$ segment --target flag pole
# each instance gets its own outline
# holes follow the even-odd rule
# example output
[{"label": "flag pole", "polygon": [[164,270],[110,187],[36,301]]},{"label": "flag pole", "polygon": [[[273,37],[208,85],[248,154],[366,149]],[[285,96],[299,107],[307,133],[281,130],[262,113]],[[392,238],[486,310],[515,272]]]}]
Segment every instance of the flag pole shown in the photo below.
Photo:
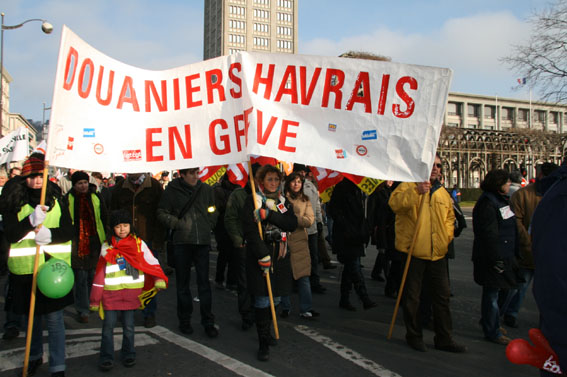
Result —
[{"label": "flag pole", "polygon": [[390,340],[391,338],[394,326],[399,308],[409,268],[410,263],[415,246],[420,225],[421,221],[421,214],[423,206],[423,201],[424,195],[422,194],[419,201],[415,230],[410,247],[407,254],[407,257],[400,286],[393,314],[388,332],[387,339]]},{"label": "flag pole", "polygon": [[[28,322],[26,335],[25,352],[23,371],[21,376],[27,376],[28,369],[32,335],[35,309],[37,280],[37,272],[39,264],[40,249],[41,245],[36,245],[36,251],[34,261],[34,266],[32,278],[32,283],[30,299],[30,305],[28,317]],[[48,179],[48,169],[49,165],[48,161],[45,161],[43,173],[43,178],[40,202],[40,206],[44,206]],[[42,224],[39,224],[37,229],[41,228]]]},{"label": "flag pole", "polygon": [[[275,339],[279,339],[279,332],[277,322],[277,320],[273,298],[270,276],[269,271],[263,276],[265,276],[269,298],[272,318],[274,329]],[[252,167],[251,162],[252,161],[248,160],[248,166],[249,176],[251,187],[252,193],[252,197],[255,209],[259,209],[256,200],[256,193],[253,174],[252,173]],[[263,241],[263,235],[262,226],[260,221],[258,221],[258,228],[260,237]]]}]

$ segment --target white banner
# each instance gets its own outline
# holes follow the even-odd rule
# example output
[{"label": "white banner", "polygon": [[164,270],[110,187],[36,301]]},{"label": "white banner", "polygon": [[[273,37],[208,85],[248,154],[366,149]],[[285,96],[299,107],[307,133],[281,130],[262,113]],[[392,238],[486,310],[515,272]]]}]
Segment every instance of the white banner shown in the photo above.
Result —
[{"label": "white banner", "polygon": [[283,54],[240,53],[163,71],[149,71],[126,65],[97,51],[64,26],[57,70],[46,159],[51,165],[97,171],[142,172],[237,163],[247,160],[251,153],[374,178],[408,181],[428,180],[440,133],[452,72],[447,69],[366,60]]},{"label": "white banner", "polygon": [[0,139],[0,164],[23,160],[29,155],[29,135],[27,127],[20,127],[20,128],[12,132]]}]

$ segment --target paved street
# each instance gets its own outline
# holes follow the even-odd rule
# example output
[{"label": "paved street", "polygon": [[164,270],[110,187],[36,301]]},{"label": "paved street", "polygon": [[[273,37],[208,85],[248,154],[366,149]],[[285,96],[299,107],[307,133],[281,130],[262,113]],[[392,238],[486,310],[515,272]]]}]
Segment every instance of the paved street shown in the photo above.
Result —
[{"label": "paved street", "polygon": [[[340,264],[337,270],[321,270],[322,280],[328,291],[323,295],[314,295],[314,309],[323,314],[316,322],[298,318],[297,297],[293,297],[294,310],[289,318],[279,320],[280,338],[278,346],[271,347],[270,362],[256,361],[257,339],[255,328],[242,332],[234,293],[213,287],[213,308],[220,330],[218,339],[208,339],[199,323],[198,303],[193,320],[194,335],[183,336],[177,328],[174,280],[172,276],[170,289],[159,294],[157,326],[151,329],[143,328],[141,312],[137,317],[136,345],[137,365],[127,370],[119,363],[106,375],[169,376],[233,376],[237,375],[248,376],[418,376],[533,376],[537,373],[534,367],[510,365],[505,356],[505,347],[486,342],[478,325],[481,289],[472,280],[472,265],[470,258],[472,246],[471,209],[465,209],[469,226],[456,241],[456,259],[450,261],[451,286],[454,296],[451,302],[455,339],[469,347],[467,354],[452,354],[435,350],[433,346],[433,333],[425,329],[424,338],[430,350],[426,353],[416,352],[408,347],[404,340],[405,331],[400,311],[392,339],[386,339],[395,301],[383,296],[384,284],[369,279],[377,250],[371,247],[363,261],[364,272],[371,297],[378,302],[378,307],[364,312],[361,304],[353,299],[359,309],[356,313],[338,309]],[[75,320],[73,307],[66,309],[67,345],[67,376],[105,375],[97,367],[98,350],[100,341],[100,320],[92,313],[88,324],[80,324]],[[19,338],[11,341],[0,341],[0,377],[13,376],[15,369],[22,364],[25,339],[21,333]],[[537,326],[537,310],[530,290],[520,316],[520,329],[508,329],[511,338],[526,337],[528,329]],[[45,363],[38,371],[37,376],[50,376]],[[211,254],[211,277],[214,276],[216,252]],[[121,333],[116,329],[116,350],[120,349]]]}]

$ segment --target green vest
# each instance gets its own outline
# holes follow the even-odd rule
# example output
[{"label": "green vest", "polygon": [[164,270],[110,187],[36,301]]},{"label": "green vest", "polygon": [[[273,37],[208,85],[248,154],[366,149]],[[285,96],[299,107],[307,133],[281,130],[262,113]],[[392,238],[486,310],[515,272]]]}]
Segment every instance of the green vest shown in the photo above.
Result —
[{"label": "green vest", "polygon": [[105,273],[104,290],[108,290],[113,291],[125,289],[136,289],[143,288],[144,284],[144,273],[139,269],[139,276],[136,280],[131,276],[126,274],[126,270],[120,270],[118,264],[107,263]]},{"label": "green vest", "polygon": [[[38,267],[45,263],[44,251],[53,257],[64,260],[71,266],[71,241],[59,244],[54,244],[39,246],[35,242],[35,232],[31,231],[19,241],[11,244],[8,261],[8,266],[11,273],[18,275],[32,274],[33,270],[36,251],[36,246],[40,247]],[[58,201],[55,201],[55,205],[47,213],[47,215],[42,225],[48,228],[58,228],[60,223],[61,211]],[[20,209],[18,216],[18,221],[21,221],[35,211],[34,208],[27,204]]]},{"label": "green vest", "polygon": [[[100,209],[100,200],[96,194],[89,193],[92,203],[94,211],[95,220],[97,233],[98,234],[101,245],[103,244],[106,238],[105,235],[104,227],[102,223]],[[75,199],[74,195],[70,193],[68,196],[69,208],[71,219],[74,224],[74,199]]]}]

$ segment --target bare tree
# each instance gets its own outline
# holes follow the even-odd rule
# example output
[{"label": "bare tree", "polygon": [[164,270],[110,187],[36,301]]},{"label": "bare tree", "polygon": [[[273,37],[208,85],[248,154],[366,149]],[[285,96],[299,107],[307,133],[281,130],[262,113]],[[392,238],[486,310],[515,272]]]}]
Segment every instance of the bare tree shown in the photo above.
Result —
[{"label": "bare tree", "polygon": [[567,0],[555,0],[548,8],[540,12],[535,12],[529,21],[533,27],[532,34],[527,44],[514,46],[512,55],[503,58],[502,61],[507,64],[522,77],[526,79],[526,83],[537,90],[542,100],[547,101],[561,103],[567,102]]}]

